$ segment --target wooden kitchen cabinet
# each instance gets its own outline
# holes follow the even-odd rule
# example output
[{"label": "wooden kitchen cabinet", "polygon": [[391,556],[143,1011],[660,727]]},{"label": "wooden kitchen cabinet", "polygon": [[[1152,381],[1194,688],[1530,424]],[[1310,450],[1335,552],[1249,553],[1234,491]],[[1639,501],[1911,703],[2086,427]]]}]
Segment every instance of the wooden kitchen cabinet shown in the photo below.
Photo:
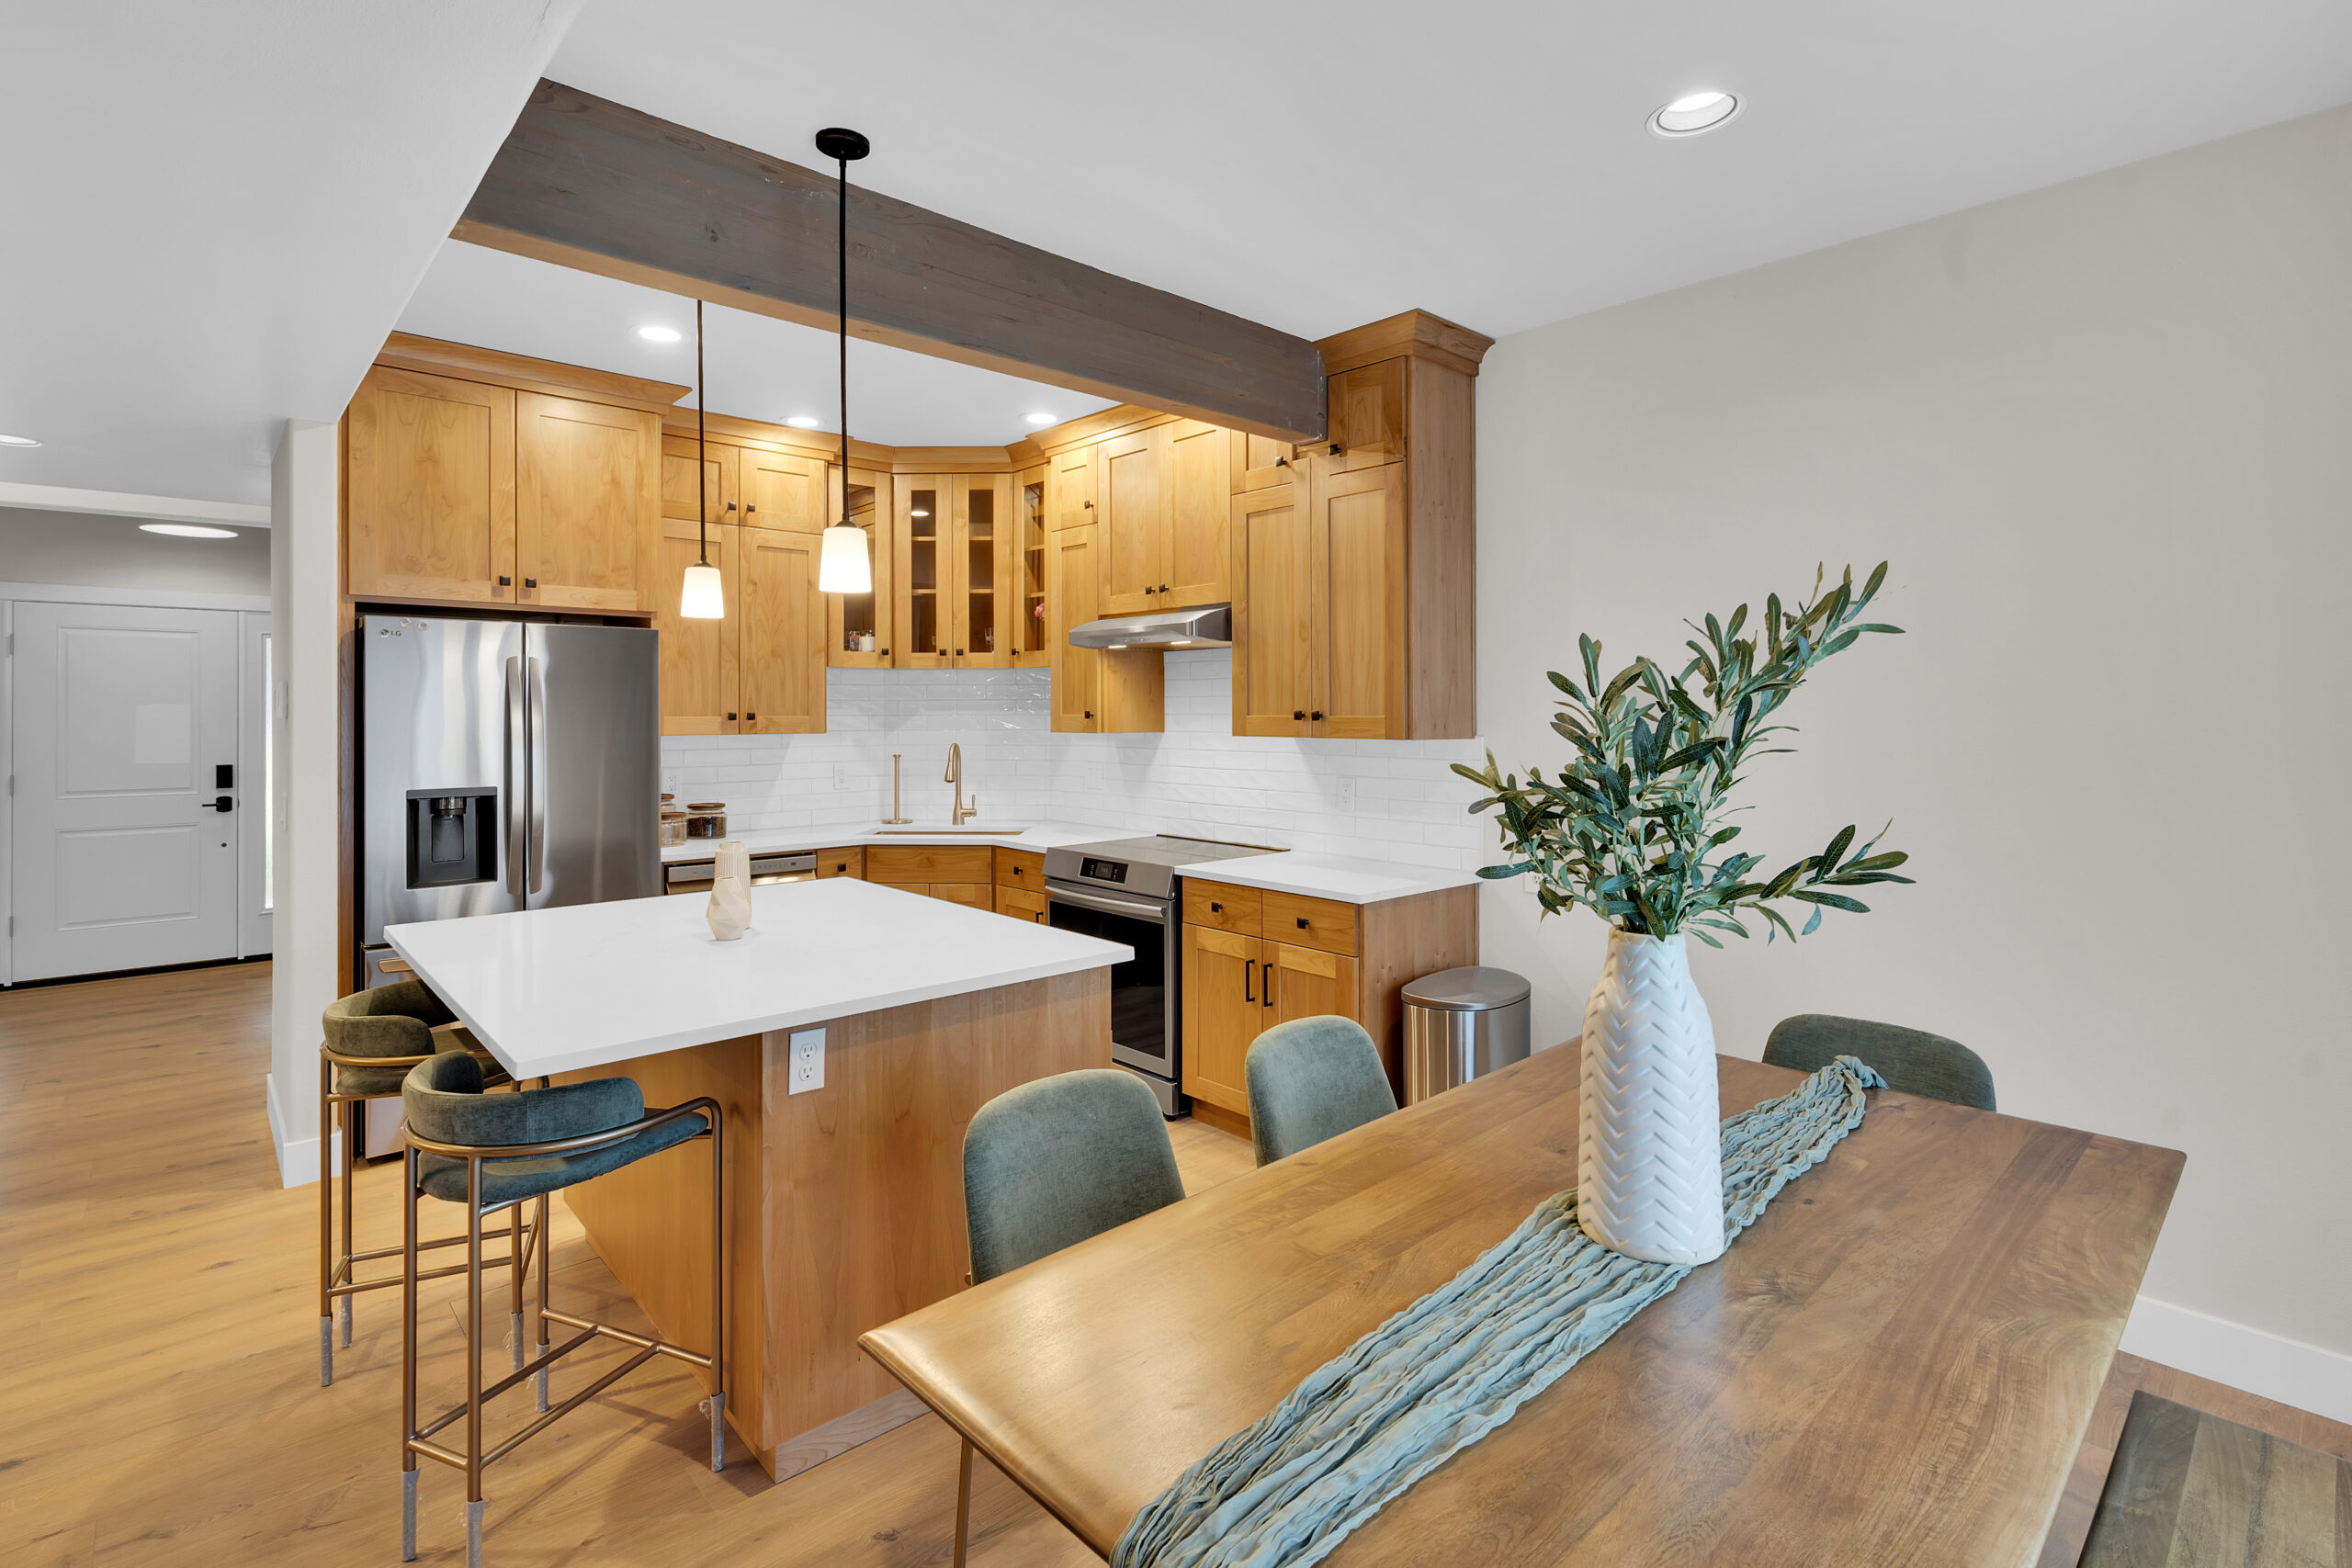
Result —
[{"label": "wooden kitchen cabinet", "polygon": [[1050,531],[1090,525],[1096,521],[1095,448],[1091,443],[1068,448],[1052,456],[1046,466],[1046,522]]},{"label": "wooden kitchen cabinet", "polygon": [[933,883],[925,889],[929,897],[984,910],[993,910],[996,891],[991,884],[946,884]]},{"label": "wooden kitchen cabinet", "polygon": [[955,575],[950,519],[952,490],[947,475],[899,475],[893,476],[894,626],[896,668],[949,668],[953,662]]},{"label": "wooden kitchen cabinet", "polygon": [[1229,600],[1231,467],[1230,449],[1235,433],[1202,422],[1186,420],[1169,426],[1169,506],[1164,544],[1162,587],[1155,600],[1155,608],[1182,607],[1224,603]]},{"label": "wooden kitchen cabinet", "polygon": [[1159,424],[1100,442],[1095,448],[1098,475],[1098,615],[1107,617],[1141,614],[1159,606],[1166,566],[1165,552],[1170,506],[1169,454],[1170,426]]},{"label": "wooden kitchen cabinet", "polygon": [[992,848],[985,845],[869,845],[865,852],[865,879],[897,886],[925,886],[935,884],[993,886],[995,875]]},{"label": "wooden kitchen cabinet", "polygon": [[995,908],[998,913],[1040,924],[1047,923],[1047,901],[1044,893],[1000,885],[994,890]]},{"label": "wooden kitchen cabinet", "polygon": [[993,852],[994,881],[1001,887],[1009,887],[1040,895],[1045,891],[1043,853],[999,847]]},{"label": "wooden kitchen cabinet", "polygon": [[[890,506],[891,475],[855,467],[849,468],[847,494],[842,493],[842,469],[836,464],[829,467],[829,516],[841,515],[865,533],[874,589],[864,594],[824,594],[827,620],[826,661],[831,667],[889,669],[894,662],[892,632],[896,603],[891,588],[896,562],[887,522]],[[876,637],[871,653],[851,644],[868,632]]]},{"label": "wooden kitchen cabinet", "polygon": [[1099,617],[1098,529],[1088,525],[1054,532],[1047,546],[1051,729],[1057,732],[1116,733],[1158,731],[1164,728],[1164,656],[1157,650],[1136,649],[1119,651],[1072,648],[1067,639],[1070,627]]},{"label": "wooden kitchen cabinet", "polygon": [[515,547],[514,392],[510,389],[380,366],[370,370],[350,404],[344,424],[347,586],[352,596],[452,603],[513,604]]},{"label": "wooden kitchen cabinet", "polygon": [[665,432],[662,442],[661,498],[662,516],[666,520],[682,520],[691,524],[696,516],[697,495],[701,495],[707,520],[713,525],[740,522],[739,494],[740,448],[714,441],[703,445],[699,492],[696,471],[697,443],[692,438]]},{"label": "wooden kitchen cabinet", "polygon": [[1312,620],[1309,605],[1308,513],[1299,501],[1303,484],[1260,490],[1234,497],[1230,502],[1234,734],[1255,736],[1309,736],[1314,682]]},{"label": "wooden kitchen cabinet", "polygon": [[1184,883],[1182,1089],[1212,1109],[1203,1118],[1247,1134],[1248,1102],[1243,1070],[1249,1046],[1266,1028],[1295,1019],[1333,1014],[1363,1024],[1378,1049],[1394,1090],[1402,1100],[1402,986],[1424,975],[1478,962],[1476,889],[1450,888],[1364,905],[1190,878]]},{"label": "wooden kitchen cabinet", "polygon": [[1401,356],[1358,367],[1329,376],[1327,381],[1328,438],[1320,454],[1339,472],[1407,460],[1408,384],[1412,366],[1408,358]]},{"label": "wooden kitchen cabinet", "polygon": [[865,875],[865,848],[856,846],[819,850],[817,863],[817,876],[820,879],[843,876],[863,879]]},{"label": "wooden kitchen cabinet", "polygon": [[1294,444],[1254,434],[1237,431],[1229,432],[1229,491],[1233,496],[1292,482],[1296,449]]},{"label": "wooden kitchen cabinet", "polygon": [[958,668],[1012,667],[1015,649],[1010,623],[1020,594],[1012,563],[1018,533],[1011,474],[952,476],[949,548],[955,575],[952,661]]},{"label": "wooden kitchen cabinet", "polygon": [[1362,739],[1405,739],[1408,665],[1404,467],[1396,464],[1345,470],[1319,453],[1302,460],[1304,484],[1250,492],[1231,502],[1234,614],[1234,728],[1237,734]]},{"label": "wooden kitchen cabinet", "polygon": [[1010,595],[1005,601],[1012,647],[1012,663],[1019,667],[1047,668],[1050,664],[1047,558],[1050,533],[1046,498],[1048,467],[1037,464],[1012,476],[1012,496],[1015,516],[1005,565],[1005,579]]},{"label": "wooden kitchen cabinet", "polygon": [[737,732],[739,705],[737,660],[741,615],[739,530],[729,525],[705,525],[708,562],[720,570],[725,617],[718,620],[684,618],[679,613],[685,570],[700,560],[704,543],[692,519],[663,518],[652,618],[660,646],[659,698],[662,735],[707,735]]},{"label": "wooden kitchen cabinet", "polygon": [[828,465],[819,458],[746,446],[740,458],[744,525],[789,532],[816,533],[827,525]]},{"label": "wooden kitchen cabinet", "polygon": [[519,606],[627,615],[651,615],[660,512],[661,420],[655,412],[523,391],[516,398],[516,569]]},{"label": "wooden kitchen cabinet", "polygon": [[738,532],[740,628],[737,634],[738,694],[742,706],[739,733],[821,733],[825,728],[824,607],[816,583],[820,540],[813,534],[743,526]]}]

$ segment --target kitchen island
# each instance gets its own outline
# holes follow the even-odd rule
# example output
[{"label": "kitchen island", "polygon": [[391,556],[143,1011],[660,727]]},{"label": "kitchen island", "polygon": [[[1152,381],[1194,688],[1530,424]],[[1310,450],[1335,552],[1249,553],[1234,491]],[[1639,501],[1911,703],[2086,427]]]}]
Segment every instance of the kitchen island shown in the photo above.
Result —
[{"label": "kitchen island", "polygon": [[[856,1348],[859,1334],[962,1289],[968,1268],[961,1183],[962,1133],[981,1104],[1020,1083],[1080,1067],[1110,1066],[1109,965],[1131,956],[1127,948],[849,878],[754,887],[752,931],[733,943],[711,938],[700,897],[657,897],[389,927],[389,942],[517,1079],[630,1076],[654,1107],[710,1095],[727,1114],[729,1422],[773,1476],[793,1474],[921,1413],[922,1406]],[[697,1344],[708,1321],[708,1160],[673,1150],[570,1190],[563,1196],[598,1253],[662,1334]]]}]

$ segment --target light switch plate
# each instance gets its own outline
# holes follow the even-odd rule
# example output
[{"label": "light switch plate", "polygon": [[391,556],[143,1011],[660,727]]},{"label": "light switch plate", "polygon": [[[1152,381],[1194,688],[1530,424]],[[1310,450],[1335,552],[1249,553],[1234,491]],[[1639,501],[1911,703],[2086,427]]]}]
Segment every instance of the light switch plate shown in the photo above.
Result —
[{"label": "light switch plate", "polygon": [[825,1030],[821,1028],[794,1031],[789,1033],[789,1057],[788,1093],[794,1094],[823,1088]]}]

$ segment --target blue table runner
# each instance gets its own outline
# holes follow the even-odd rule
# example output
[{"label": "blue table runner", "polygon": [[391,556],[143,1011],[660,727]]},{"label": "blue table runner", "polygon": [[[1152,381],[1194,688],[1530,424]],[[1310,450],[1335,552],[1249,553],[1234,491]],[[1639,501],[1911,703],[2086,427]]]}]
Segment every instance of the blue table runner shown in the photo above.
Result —
[{"label": "blue table runner", "polygon": [[[1138,1513],[1114,1549],[1111,1568],[1305,1568],[1321,1560],[1394,1497],[1497,1427],[1690,1271],[1690,1267],[1637,1260],[1603,1249],[1578,1230],[1574,1189],[1546,1199],[1510,1237],[1314,1371],[1272,1412],[1219,1445]],[[1789,1093],[1724,1120],[1722,1145],[1727,1242],[1754,1222],[1781,1188],[1822,1160],[1865,1117],[1864,1089],[1884,1086],[1871,1067],[1843,1055]]]}]

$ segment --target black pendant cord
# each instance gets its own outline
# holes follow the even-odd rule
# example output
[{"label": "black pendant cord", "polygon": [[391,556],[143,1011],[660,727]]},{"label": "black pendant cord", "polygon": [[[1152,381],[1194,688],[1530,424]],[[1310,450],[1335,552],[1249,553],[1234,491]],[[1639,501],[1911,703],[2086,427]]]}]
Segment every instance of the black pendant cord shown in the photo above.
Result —
[{"label": "black pendant cord", "polygon": [[848,159],[845,155],[838,160],[838,247],[837,255],[839,299],[838,330],[839,343],[841,432],[843,504],[842,521],[844,525],[850,521],[848,467],[850,446],[847,415],[846,221],[847,197],[846,171]]},{"label": "black pendant cord", "polygon": [[703,315],[703,300],[696,299],[697,473],[698,523],[698,565],[707,567],[707,479]]}]

